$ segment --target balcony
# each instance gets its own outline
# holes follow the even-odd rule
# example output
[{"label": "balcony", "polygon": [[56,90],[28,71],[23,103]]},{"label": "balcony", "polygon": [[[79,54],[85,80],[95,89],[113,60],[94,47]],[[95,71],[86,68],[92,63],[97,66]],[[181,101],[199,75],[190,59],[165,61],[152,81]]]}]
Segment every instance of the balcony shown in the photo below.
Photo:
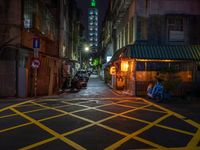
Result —
[{"label": "balcony", "polygon": [[121,24],[124,18],[127,13],[128,9],[131,4],[133,0],[117,0],[119,1],[115,1],[114,8],[113,7],[113,12],[114,16],[113,17],[114,19],[113,26],[115,29],[119,27]]}]

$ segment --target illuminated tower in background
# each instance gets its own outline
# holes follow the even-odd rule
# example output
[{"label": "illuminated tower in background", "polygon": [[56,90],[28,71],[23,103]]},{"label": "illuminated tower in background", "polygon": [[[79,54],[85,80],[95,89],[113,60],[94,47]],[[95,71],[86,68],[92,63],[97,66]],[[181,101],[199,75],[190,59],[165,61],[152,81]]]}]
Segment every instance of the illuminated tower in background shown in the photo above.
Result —
[{"label": "illuminated tower in background", "polygon": [[90,48],[93,53],[97,52],[98,44],[98,9],[96,7],[96,2],[95,0],[91,0],[90,5],[88,12],[88,41],[90,45]]}]

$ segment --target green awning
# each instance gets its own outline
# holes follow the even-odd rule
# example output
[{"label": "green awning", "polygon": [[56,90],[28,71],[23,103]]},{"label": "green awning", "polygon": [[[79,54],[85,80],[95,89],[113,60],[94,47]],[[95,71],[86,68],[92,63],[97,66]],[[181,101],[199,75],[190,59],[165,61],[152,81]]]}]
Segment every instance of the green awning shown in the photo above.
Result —
[{"label": "green awning", "polygon": [[112,63],[120,58],[128,58],[147,59],[166,60],[188,60],[199,61],[200,59],[200,45],[149,45],[139,44],[135,44],[133,45],[129,45],[117,51],[114,55],[111,60]]}]

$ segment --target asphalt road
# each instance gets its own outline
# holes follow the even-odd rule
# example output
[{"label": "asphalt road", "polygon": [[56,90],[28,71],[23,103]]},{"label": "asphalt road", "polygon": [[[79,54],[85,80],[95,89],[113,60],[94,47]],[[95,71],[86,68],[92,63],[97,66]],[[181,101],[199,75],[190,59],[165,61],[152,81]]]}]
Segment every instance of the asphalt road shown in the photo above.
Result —
[{"label": "asphalt road", "polygon": [[190,118],[176,112],[175,111],[165,107],[165,105],[159,105],[145,99],[136,97],[127,97],[117,94],[110,89],[101,81],[97,78],[92,78],[89,82],[87,89],[84,89],[77,93],[64,93],[58,96],[42,98],[39,98],[35,100],[28,100],[21,102],[13,103],[13,105],[6,105],[0,109],[0,150],[13,150],[18,149],[25,150],[29,149],[38,150],[74,150],[72,149],[82,150],[86,149],[91,150],[100,150],[104,149],[108,150],[149,149],[170,149],[177,150],[181,149],[188,150],[195,150],[200,149],[200,124]]}]

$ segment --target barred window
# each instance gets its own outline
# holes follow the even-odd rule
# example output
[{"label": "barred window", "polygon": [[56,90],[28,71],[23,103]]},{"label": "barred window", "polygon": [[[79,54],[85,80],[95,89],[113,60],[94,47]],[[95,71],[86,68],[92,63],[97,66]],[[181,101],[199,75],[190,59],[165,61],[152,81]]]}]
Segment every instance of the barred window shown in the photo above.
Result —
[{"label": "barred window", "polygon": [[[22,1],[24,2],[24,21],[28,22],[29,23],[28,27],[29,26],[28,28],[33,28],[33,25],[34,13],[36,9],[36,1],[32,0],[26,0]],[[25,24],[24,22],[24,26],[27,26]]]},{"label": "barred window", "polygon": [[167,20],[168,30],[168,38],[169,42],[180,42],[184,41],[184,24],[183,17],[179,16],[170,16],[170,18],[169,16]]}]

